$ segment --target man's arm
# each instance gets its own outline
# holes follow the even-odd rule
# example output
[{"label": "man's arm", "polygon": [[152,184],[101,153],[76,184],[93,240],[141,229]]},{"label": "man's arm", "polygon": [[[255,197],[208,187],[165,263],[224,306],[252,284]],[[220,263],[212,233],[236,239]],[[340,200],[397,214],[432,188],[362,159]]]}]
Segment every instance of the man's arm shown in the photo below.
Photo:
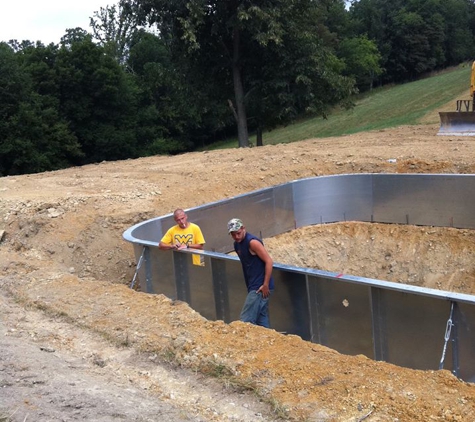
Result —
[{"label": "man's arm", "polygon": [[196,249],[200,249],[202,250],[204,246],[203,244],[188,244],[188,247],[191,248]]},{"label": "man's arm", "polygon": [[263,244],[256,239],[252,239],[249,244],[250,250],[258,256],[265,264],[265,273],[264,277],[263,284],[257,291],[258,293],[261,292],[264,298],[268,297],[270,293],[269,286],[270,280],[272,273],[273,265],[273,261]]},{"label": "man's arm", "polygon": [[167,250],[180,249],[180,246],[186,247],[183,245],[179,245],[172,243],[166,243],[162,241],[160,241],[158,245],[159,249],[163,250]]},{"label": "man's arm", "polygon": [[173,227],[168,230],[167,231],[160,241],[158,245],[159,249],[163,250],[167,250],[180,249],[180,245],[178,244],[174,241],[173,232]]}]

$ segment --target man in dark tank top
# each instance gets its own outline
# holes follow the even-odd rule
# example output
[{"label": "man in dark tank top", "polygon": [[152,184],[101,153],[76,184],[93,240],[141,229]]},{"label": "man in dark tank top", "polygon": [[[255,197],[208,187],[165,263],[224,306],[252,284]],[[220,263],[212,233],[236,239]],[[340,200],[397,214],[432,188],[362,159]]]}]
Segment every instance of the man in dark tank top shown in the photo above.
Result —
[{"label": "man in dark tank top", "polygon": [[234,243],[234,248],[241,262],[245,281],[248,293],[241,312],[240,320],[265,327],[270,328],[268,304],[270,296],[274,289],[274,281],[272,275],[273,261],[265,247],[262,240],[253,235],[247,231],[242,221],[237,218],[233,218],[227,223],[228,232],[233,237]]}]

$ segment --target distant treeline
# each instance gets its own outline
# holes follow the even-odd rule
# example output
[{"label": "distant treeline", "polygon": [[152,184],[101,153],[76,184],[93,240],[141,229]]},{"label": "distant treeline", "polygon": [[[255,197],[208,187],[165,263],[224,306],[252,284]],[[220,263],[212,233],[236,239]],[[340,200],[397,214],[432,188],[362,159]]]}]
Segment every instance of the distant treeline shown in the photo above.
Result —
[{"label": "distant treeline", "polygon": [[40,42],[9,40],[0,43],[0,176],[40,172],[97,162],[189,151],[235,135],[241,148],[249,145],[249,130],[257,134],[257,144],[261,146],[263,132],[306,115],[325,116],[334,105],[351,106],[352,95],[385,84],[413,81],[427,74],[475,58],[475,3],[471,0],[359,0],[346,7],[344,0],[296,0],[238,1],[122,0],[93,14],[89,32],[81,28],[67,29],[59,44],[44,45]]}]

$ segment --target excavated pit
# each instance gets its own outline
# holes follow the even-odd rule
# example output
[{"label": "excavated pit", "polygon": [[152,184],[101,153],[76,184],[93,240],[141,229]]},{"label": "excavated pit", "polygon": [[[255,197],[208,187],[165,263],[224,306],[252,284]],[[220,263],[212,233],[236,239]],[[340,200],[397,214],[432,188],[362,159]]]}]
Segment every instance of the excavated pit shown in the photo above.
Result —
[{"label": "excavated pit", "polygon": [[353,222],[339,223],[307,226],[265,239],[265,243],[275,262],[284,264],[376,279],[417,286],[475,295],[475,230],[439,227]]}]

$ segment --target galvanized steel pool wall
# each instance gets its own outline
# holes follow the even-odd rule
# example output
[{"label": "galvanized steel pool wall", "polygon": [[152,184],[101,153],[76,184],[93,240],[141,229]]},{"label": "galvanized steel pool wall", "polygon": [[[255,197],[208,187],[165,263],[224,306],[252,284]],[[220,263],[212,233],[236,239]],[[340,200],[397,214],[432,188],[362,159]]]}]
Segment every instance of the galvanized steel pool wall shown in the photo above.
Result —
[{"label": "galvanized steel pool wall", "polygon": [[[250,232],[265,238],[307,225],[346,221],[388,223],[475,229],[475,175],[409,174],[351,174],[302,179],[186,210],[190,221],[200,224],[206,240],[206,251],[162,251],[158,249],[158,242],[167,229],[175,223],[171,214],[149,220],[136,225],[124,232],[123,238],[133,243],[141,290],[150,293],[161,293],[171,298],[186,301],[194,309],[210,320],[222,319],[226,322],[237,320],[246,294],[240,263],[237,257],[226,255],[232,249],[232,238],[227,234],[226,222],[233,217],[241,218]],[[274,263],[274,273],[276,285],[270,304],[271,327],[280,332],[299,335],[304,339],[327,346],[345,354],[363,354],[371,358],[415,369],[447,369],[466,381],[475,382],[475,296],[437,290],[373,279],[291,266]],[[193,265],[192,255],[199,255],[202,265]]]}]

